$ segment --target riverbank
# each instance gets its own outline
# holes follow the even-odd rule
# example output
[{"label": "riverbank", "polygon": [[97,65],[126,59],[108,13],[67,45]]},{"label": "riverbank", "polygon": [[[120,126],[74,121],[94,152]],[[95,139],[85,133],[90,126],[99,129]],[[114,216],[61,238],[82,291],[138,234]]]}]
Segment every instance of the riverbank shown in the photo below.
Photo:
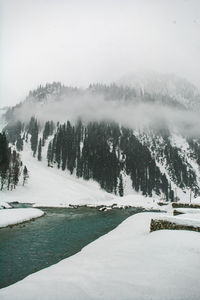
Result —
[{"label": "riverbank", "polygon": [[129,218],[120,225],[114,230],[85,247],[81,252],[50,267],[29,276],[23,280],[11,286],[0,290],[0,298],[3,300],[16,300],[20,299],[33,300],[45,299],[52,300],[62,300],[66,299],[71,300],[101,299],[106,300],[141,299],[146,300],[153,299],[172,300],[170,299],[183,300],[195,300],[199,299],[200,288],[198,282],[200,275],[200,263],[199,259],[200,251],[200,246],[199,233],[184,231],[170,231],[165,230],[149,233],[150,220],[159,215],[154,213],[140,213]]},{"label": "riverbank", "polygon": [[21,208],[13,209],[15,208],[11,209],[1,209],[0,212],[0,228],[11,226],[25,222],[40,217],[44,215],[44,212],[39,209],[35,208]]},{"label": "riverbank", "polygon": [[17,226],[4,228],[0,230],[1,239],[0,248],[0,268],[1,272],[0,281],[0,288],[6,287],[19,281],[33,273],[55,264],[62,260],[79,252],[84,247],[98,238],[112,230],[118,226],[122,222],[131,215],[141,212],[143,210],[134,208],[124,209],[114,209],[105,211],[101,211],[96,208],[81,207],[76,209],[72,208],[42,208],[45,214],[44,217],[38,218],[33,222],[27,222]]}]

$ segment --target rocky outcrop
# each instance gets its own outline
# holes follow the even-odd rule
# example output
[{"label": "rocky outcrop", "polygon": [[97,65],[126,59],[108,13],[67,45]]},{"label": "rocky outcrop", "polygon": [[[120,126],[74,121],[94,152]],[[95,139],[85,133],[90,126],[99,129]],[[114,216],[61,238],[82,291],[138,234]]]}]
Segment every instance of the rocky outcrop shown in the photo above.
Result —
[{"label": "rocky outcrop", "polygon": [[173,212],[173,214],[174,216],[182,214],[183,214],[185,213],[175,209]]},{"label": "rocky outcrop", "polygon": [[198,204],[194,204],[180,203],[173,202],[172,205],[173,208],[200,208],[200,205]]},{"label": "rocky outcrop", "polygon": [[200,232],[200,227],[196,227],[182,224],[177,224],[166,220],[152,219],[150,225],[150,232],[158,230],[186,230]]}]

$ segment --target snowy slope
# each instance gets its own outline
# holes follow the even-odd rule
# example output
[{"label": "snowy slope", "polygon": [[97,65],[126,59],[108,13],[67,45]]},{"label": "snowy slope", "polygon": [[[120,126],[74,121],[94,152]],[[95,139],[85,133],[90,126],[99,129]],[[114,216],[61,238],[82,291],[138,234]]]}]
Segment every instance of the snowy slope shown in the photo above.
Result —
[{"label": "snowy slope", "polygon": [[185,138],[183,138],[180,134],[174,133],[172,133],[171,136],[171,141],[172,145],[179,148],[183,159],[188,162],[189,165],[191,165],[196,174],[198,186],[200,186],[200,167],[197,163],[197,161],[193,158],[194,156],[193,152],[190,148],[188,143]]},{"label": "snowy slope", "polygon": [[[171,173],[165,156],[162,152],[165,146],[166,141],[164,141],[163,137],[151,132],[152,133],[139,132],[135,131],[135,134],[140,141],[143,145],[147,146],[150,151],[152,156],[155,158],[156,164],[159,168],[161,173],[166,175],[166,177],[170,183],[172,188],[174,191],[174,196],[181,200],[181,202],[186,202],[187,204],[190,200],[190,196],[194,202],[194,194],[189,187],[185,186],[181,188],[172,178],[172,174]],[[171,130],[171,133],[169,139],[171,146],[178,149],[178,152],[183,162],[186,163],[189,169],[193,170],[196,176],[196,183],[199,188],[200,186],[200,168],[197,162],[194,158],[193,152],[189,146],[188,143],[184,137],[178,133]]]},{"label": "snowy slope", "polygon": [[0,296],[1,300],[40,300],[38,299],[49,300],[80,300],[93,299],[112,300],[133,299],[148,300],[152,299],[157,300],[198,300],[200,292],[199,280],[200,276],[200,244],[199,233],[184,231],[175,231],[165,230],[149,233],[150,219],[158,215],[150,213],[142,213],[130,217],[114,230],[84,248],[81,252],[50,267],[29,276],[23,280],[9,287],[0,290]]},{"label": "snowy slope", "polygon": [[[137,193],[131,192],[131,187],[129,187],[129,192],[130,194],[123,197],[118,197],[112,194],[106,192],[100,188],[99,184],[91,180],[87,181],[80,178],[79,179],[72,175],[70,175],[68,171],[62,171],[56,168],[47,167],[47,163],[45,153],[41,163],[32,155],[29,143],[24,143],[24,150],[20,154],[24,165],[26,165],[29,171],[29,178],[27,183],[23,186],[21,181],[18,185],[15,190],[11,191],[3,190],[1,193],[1,200],[5,202],[12,202],[17,201],[21,203],[32,203],[35,207],[44,206],[68,207],[70,205],[77,205],[100,206],[98,205],[111,206],[114,204],[119,207],[131,206],[138,207],[142,207],[148,209],[153,209],[160,210],[160,206],[158,206],[156,199],[142,196]],[[47,140],[45,147],[43,148],[43,152],[46,153],[48,142]]]},{"label": "snowy slope", "polygon": [[107,199],[113,198],[112,196],[100,189],[98,185],[94,182],[89,182],[79,179],[77,179],[71,176],[67,172],[63,172],[54,168],[47,167],[46,159],[44,159],[42,163],[32,156],[32,152],[28,143],[24,145],[24,150],[21,154],[22,161],[27,167],[30,172],[28,181],[27,185],[23,186],[20,183],[17,187],[15,191],[2,191],[2,201],[9,202],[16,201],[26,203],[34,203],[38,204],[42,206],[67,206],[70,204],[76,204],[83,205],[91,203],[96,204]]},{"label": "snowy slope", "polygon": [[[30,149],[26,147],[22,154],[22,160],[29,170],[31,176],[28,185],[24,188],[18,187],[12,196],[9,192],[3,192],[3,197],[9,201],[15,201],[14,197],[19,201],[28,202],[46,205],[50,203],[63,206],[75,203],[80,204],[92,204],[96,205],[105,200],[114,199],[114,196],[102,191],[96,183],[91,181],[87,182],[69,175],[67,172],[62,173],[56,169],[52,170],[44,164],[39,166],[40,163],[31,157]],[[18,116],[21,121],[23,121],[34,114],[43,127],[44,115],[49,121],[49,108],[56,121],[62,123],[63,114],[66,122],[67,114],[70,109],[63,99],[68,100],[75,104],[74,108],[76,113],[72,115],[72,119],[76,119],[78,111],[84,111],[84,106],[91,112],[92,107],[92,120],[96,118],[101,120],[102,116],[98,116],[98,110],[95,106],[90,106],[90,101],[83,102],[88,96],[88,90],[71,89],[63,86],[59,83],[47,84],[47,85],[29,93],[28,98],[17,107],[13,108],[14,115]],[[143,84],[143,89],[148,91],[153,94],[165,94],[174,98],[178,101],[184,104],[190,104],[190,100],[193,101],[199,97],[199,92],[194,86],[185,80],[172,75],[165,75],[154,73],[141,74],[138,72],[133,77],[125,78],[123,84],[134,85]],[[176,177],[173,170],[174,164],[170,167],[170,162],[166,160],[166,156],[162,151],[166,145],[166,141],[162,137],[157,135],[157,126],[153,134],[149,134],[148,127],[140,130],[133,128],[134,133],[140,142],[145,146],[147,146],[153,159],[155,158],[156,164],[162,174],[165,174],[169,184],[173,190],[175,198],[177,197],[182,201],[188,202],[190,199],[191,184]],[[183,163],[187,165],[187,171],[183,174],[189,174],[188,170],[191,170],[196,176],[192,188],[194,197],[199,196],[200,184],[200,169],[196,159],[191,154],[191,150],[185,138],[181,136],[179,130],[174,134],[170,126],[170,146],[177,148]],[[124,111],[125,103],[122,102],[119,107],[119,102],[105,101],[101,102],[98,97],[94,100],[92,97],[92,103],[99,103],[99,107],[107,108],[109,120],[110,114],[116,116],[116,123],[120,120],[120,124],[123,125],[123,118],[118,120],[118,114],[114,113],[113,107],[120,109],[120,114],[126,117],[127,109],[131,112],[131,119],[134,119],[134,108],[128,105]],[[130,176],[124,168],[122,173],[125,196],[131,194],[137,196],[141,196],[142,192],[136,193],[132,186],[132,181]],[[141,119],[145,119],[145,116],[154,119],[154,115],[146,113],[141,109]],[[111,92],[115,85],[105,88],[105,95],[107,89]],[[200,128],[194,119],[193,129]],[[134,124],[128,122],[128,126],[134,126]],[[163,106],[164,115],[165,109],[168,106]],[[43,149],[44,156],[47,149]],[[54,201],[48,200],[54,197]],[[169,109],[168,114],[173,111]],[[111,112],[108,106],[111,105]],[[119,94],[123,92],[117,90]],[[97,115],[93,115],[96,110]],[[183,115],[182,120],[187,115]],[[164,198],[161,194],[159,197]],[[64,97],[61,102],[62,95]],[[152,102],[148,107],[148,111]],[[47,158],[43,157],[43,161]],[[152,108],[154,110],[157,106]],[[78,99],[75,98],[79,95]]]}]

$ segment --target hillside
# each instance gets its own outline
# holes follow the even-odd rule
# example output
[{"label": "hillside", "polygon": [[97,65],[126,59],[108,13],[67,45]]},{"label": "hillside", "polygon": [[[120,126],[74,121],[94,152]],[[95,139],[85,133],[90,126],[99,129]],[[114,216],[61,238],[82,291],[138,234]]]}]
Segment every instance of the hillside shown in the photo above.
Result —
[{"label": "hillside", "polygon": [[[4,128],[9,142],[15,146],[25,161],[32,161],[28,171],[34,172],[34,164],[40,164],[44,173],[40,178],[47,178],[51,181],[55,174],[59,176],[60,186],[65,187],[66,172],[69,179],[78,184],[92,180],[97,188],[95,181],[100,185],[97,189],[103,194],[102,189],[111,194],[121,196],[135,193],[146,196],[173,201],[180,199],[188,202],[191,197],[197,197],[200,193],[200,149],[198,112],[194,108],[193,102],[199,97],[197,89],[185,81],[174,77],[168,78],[165,91],[156,87],[156,92],[149,89],[138,90],[138,85],[133,86],[112,84],[108,86],[100,84],[91,85],[85,90],[76,88],[66,87],[59,83],[48,84],[30,92],[25,100],[14,107],[8,109],[4,116],[4,122],[8,122]],[[182,98],[172,93],[172,81],[174,85],[178,82],[176,93],[182,96]],[[78,198],[75,191],[73,187],[73,197]],[[91,200],[99,197],[91,194]],[[85,191],[81,189],[82,199]],[[161,86],[164,84],[161,77]],[[188,99],[183,101],[183,96]],[[70,190],[67,195],[71,195]]]}]

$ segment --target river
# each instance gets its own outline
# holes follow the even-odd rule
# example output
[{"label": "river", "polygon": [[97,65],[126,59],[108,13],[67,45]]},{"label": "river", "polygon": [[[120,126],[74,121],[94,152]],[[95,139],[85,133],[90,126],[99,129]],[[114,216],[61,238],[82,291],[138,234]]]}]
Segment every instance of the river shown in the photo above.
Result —
[{"label": "river", "polygon": [[136,208],[120,209],[114,209],[102,212],[95,208],[79,207],[81,208],[42,208],[46,215],[33,221],[29,222],[9,228],[4,228],[0,229],[0,288],[5,287],[22,279],[28,275],[58,262],[63,259],[68,257],[80,251],[85,246],[96,239],[112,230],[124,220],[131,215],[144,210]]}]

